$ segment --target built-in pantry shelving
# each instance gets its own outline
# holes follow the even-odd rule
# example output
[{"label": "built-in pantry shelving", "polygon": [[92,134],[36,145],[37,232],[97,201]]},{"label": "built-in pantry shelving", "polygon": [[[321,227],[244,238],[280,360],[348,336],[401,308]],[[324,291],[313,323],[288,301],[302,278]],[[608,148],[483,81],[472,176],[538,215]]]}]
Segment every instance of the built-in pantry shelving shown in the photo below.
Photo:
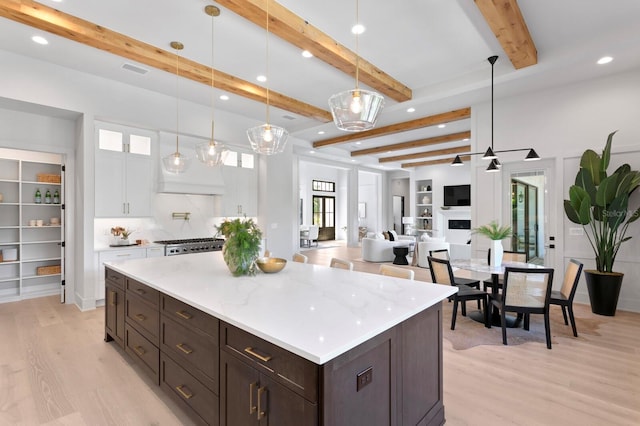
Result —
[{"label": "built-in pantry shelving", "polygon": [[[64,176],[61,155],[0,149],[0,255],[0,302],[5,302],[56,294],[63,294],[62,289],[64,277]],[[37,190],[41,196],[36,200]]]}]

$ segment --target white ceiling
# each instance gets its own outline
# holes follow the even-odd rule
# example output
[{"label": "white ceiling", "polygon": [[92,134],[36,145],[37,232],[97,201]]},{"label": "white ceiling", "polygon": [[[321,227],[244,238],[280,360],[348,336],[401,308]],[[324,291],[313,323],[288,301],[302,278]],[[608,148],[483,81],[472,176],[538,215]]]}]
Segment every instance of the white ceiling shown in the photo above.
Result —
[{"label": "white ceiling", "polygon": [[[405,121],[489,101],[491,70],[486,58],[495,54],[501,56],[495,66],[495,99],[600,76],[640,68],[640,3],[636,0],[520,0],[519,5],[538,51],[538,65],[515,70],[472,0],[403,0],[391,2],[360,0],[360,21],[368,28],[359,41],[360,55],[413,90],[413,99],[400,104],[388,98],[377,126]],[[204,6],[215,2],[200,0],[64,0],[60,2],[41,0],[41,3],[169,51],[171,40],[184,42],[183,57],[211,66],[211,18],[203,12]],[[175,95],[175,76],[170,74],[0,17],[0,48],[170,95]],[[328,110],[327,99],[334,93],[353,88],[354,79],[315,58],[304,59],[297,48],[274,36],[269,36],[269,86],[271,90]],[[214,68],[254,83],[257,75],[266,73],[266,31],[221,7],[222,14],[215,19],[215,59]],[[355,21],[355,0],[279,0],[281,4],[350,49],[355,50],[355,38],[349,31]],[[314,155],[340,161],[350,161],[349,151],[469,130],[469,120],[461,120],[442,129],[434,127],[320,149]],[[286,128],[298,139],[296,152],[308,153],[312,142],[342,134],[332,123],[323,123],[273,107],[270,121]],[[265,119],[265,105],[230,94],[230,101],[216,100],[216,108],[247,116],[247,127]],[[188,81],[180,82],[180,97],[210,106],[211,93],[207,86]],[[376,158],[420,151],[408,150],[355,158],[358,163],[380,167]],[[150,70],[142,75],[121,69],[126,62]],[[37,34],[45,36],[51,42],[46,47],[33,43],[30,37]],[[604,66],[595,65],[596,60],[605,55],[614,56],[614,62]],[[459,146],[469,142],[453,142],[437,148]],[[400,163],[384,163],[389,168],[398,168]],[[407,107],[414,107],[416,112],[406,113]],[[237,128],[238,133],[243,135],[245,128]]]}]

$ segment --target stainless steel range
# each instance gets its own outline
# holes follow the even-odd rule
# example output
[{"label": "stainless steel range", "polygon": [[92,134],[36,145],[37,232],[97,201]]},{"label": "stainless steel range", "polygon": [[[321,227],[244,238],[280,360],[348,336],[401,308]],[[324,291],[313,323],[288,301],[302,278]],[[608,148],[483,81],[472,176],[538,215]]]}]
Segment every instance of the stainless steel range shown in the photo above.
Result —
[{"label": "stainless steel range", "polygon": [[196,238],[194,239],[187,239],[165,240],[155,241],[155,243],[162,244],[164,245],[165,256],[169,256],[187,254],[202,252],[217,251],[221,251],[225,240],[218,238]]}]

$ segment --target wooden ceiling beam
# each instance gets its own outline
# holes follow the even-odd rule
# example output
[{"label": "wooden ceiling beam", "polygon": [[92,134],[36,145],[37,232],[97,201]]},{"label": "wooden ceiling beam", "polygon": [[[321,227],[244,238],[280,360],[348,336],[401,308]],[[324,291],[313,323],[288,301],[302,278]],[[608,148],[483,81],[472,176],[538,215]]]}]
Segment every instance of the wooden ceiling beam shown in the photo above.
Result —
[{"label": "wooden ceiling beam", "polygon": [[453,134],[439,136],[423,139],[399,143],[353,151],[351,153],[351,157],[382,153],[385,152],[419,148],[443,143],[461,140],[471,137],[471,131],[466,131]]},{"label": "wooden ceiling beam", "polygon": [[320,148],[326,146],[342,143],[351,142],[356,140],[367,139],[408,131],[431,126],[460,120],[470,118],[471,114],[471,108],[467,107],[461,109],[434,115],[413,120],[376,128],[363,132],[351,133],[341,136],[313,142],[313,148]]},{"label": "wooden ceiling beam", "polygon": [[468,154],[471,150],[471,145],[465,146],[435,150],[424,152],[409,154],[387,157],[379,158],[379,163],[382,163],[399,161],[415,159],[429,157],[433,157],[452,154],[459,154],[464,153]]},{"label": "wooden ceiling beam", "polygon": [[537,50],[521,12],[517,0],[474,0],[481,13],[498,40],[514,67],[518,69],[537,64]]},{"label": "wooden ceiling beam", "polygon": [[[434,165],[451,163],[455,157],[453,158],[449,158],[434,160],[410,163],[405,163],[401,164],[401,168],[407,168],[423,166],[429,166]],[[461,161],[469,161],[471,157],[469,156],[461,156]]]},{"label": "wooden ceiling beam", "polygon": [[[356,54],[305,20],[284,7],[273,0],[215,0],[218,4],[261,27],[266,29],[266,6],[269,1],[269,32],[303,50],[309,51],[317,58],[345,73],[355,78],[356,68]],[[373,88],[386,96],[399,102],[403,102],[412,99],[412,93],[411,89],[361,57],[359,63],[359,81]]]},{"label": "wooden ceiling beam", "polygon": [[[0,1],[0,16],[113,54],[174,74],[176,73],[176,55],[172,53],[68,14],[30,0]],[[266,104],[266,88],[214,69],[216,88]],[[330,112],[275,92],[269,91],[269,105],[297,114],[325,122],[331,121],[332,117]],[[211,86],[211,67],[180,57],[179,75],[186,78]]]}]

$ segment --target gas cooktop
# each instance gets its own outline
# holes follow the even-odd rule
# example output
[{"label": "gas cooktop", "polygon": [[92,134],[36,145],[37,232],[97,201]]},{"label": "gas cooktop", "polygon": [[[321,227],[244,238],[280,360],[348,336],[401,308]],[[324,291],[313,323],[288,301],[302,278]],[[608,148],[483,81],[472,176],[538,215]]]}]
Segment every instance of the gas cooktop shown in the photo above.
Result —
[{"label": "gas cooktop", "polygon": [[186,239],[164,240],[155,241],[155,243],[165,245],[165,256],[169,256],[195,253],[200,252],[217,251],[221,250],[225,240],[218,238],[195,238],[191,239]]}]

